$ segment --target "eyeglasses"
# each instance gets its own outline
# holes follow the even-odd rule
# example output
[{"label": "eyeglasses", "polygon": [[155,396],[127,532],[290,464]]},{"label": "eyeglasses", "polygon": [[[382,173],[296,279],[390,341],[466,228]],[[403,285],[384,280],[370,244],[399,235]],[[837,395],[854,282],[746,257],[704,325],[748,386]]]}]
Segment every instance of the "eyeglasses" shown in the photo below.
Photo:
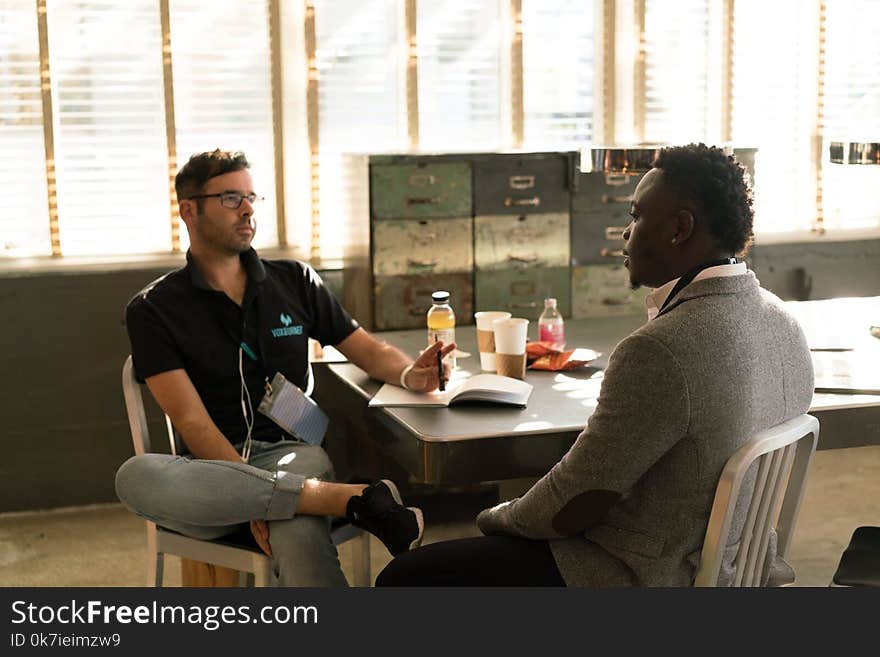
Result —
[{"label": "eyeglasses", "polygon": [[189,200],[208,198],[219,198],[221,206],[231,209],[238,209],[241,205],[242,201],[246,199],[251,205],[264,200],[264,197],[257,196],[256,194],[249,194],[245,195],[232,192],[200,195],[188,197]]}]

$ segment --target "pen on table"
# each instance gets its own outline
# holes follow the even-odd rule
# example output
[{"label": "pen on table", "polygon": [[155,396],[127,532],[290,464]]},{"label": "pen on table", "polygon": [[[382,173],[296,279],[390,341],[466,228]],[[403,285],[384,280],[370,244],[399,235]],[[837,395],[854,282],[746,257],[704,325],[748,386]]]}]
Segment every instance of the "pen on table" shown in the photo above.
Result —
[{"label": "pen on table", "polygon": [[[445,391],[445,384],[443,374],[443,369],[442,358],[441,354],[442,348],[437,351],[438,376],[439,378],[439,389],[441,392]],[[435,342],[439,341],[435,337]]]}]

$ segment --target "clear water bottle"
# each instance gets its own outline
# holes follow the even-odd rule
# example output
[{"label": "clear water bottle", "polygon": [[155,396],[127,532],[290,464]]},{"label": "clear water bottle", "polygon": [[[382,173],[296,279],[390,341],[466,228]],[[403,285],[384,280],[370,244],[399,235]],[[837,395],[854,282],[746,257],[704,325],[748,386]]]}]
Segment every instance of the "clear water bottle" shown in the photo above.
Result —
[{"label": "clear water bottle", "polygon": [[[455,342],[455,314],[449,303],[450,293],[446,291],[437,291],[432,294],[432,305],[427,314],[427,342],[429,346],[435,342],[440,341],[447,345]],[[456,367],[454,351],[444,358],[444,362],[450,372]]]},{"label": "clear water bottle", "polygon": [[557,308],[557,300],[554,298],[547,298],[544,302],[544,310],[539,318],[539,341],[548,342],[553,344],[554,348],[561,350],[565,347],[564,326],[564,321],[560,313]]}]

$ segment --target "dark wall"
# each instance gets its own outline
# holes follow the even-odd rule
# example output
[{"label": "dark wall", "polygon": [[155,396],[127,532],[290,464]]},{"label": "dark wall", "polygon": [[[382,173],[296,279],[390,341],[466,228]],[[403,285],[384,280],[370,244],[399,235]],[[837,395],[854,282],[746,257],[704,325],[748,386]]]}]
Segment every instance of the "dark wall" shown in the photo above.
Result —
[{"label": "dark wall", "polygon": [[[132,294],[169,269],[148,268],[76,273],[45,273],[0,277],[0,338],[2,371],[6,378],[0,397],[0,449],[0,512],[114,501],[113,478],[117,467],[133,453],[121,389],[121,367],[129,349],[123,322],[123,308]],[[755,246],[750,261],[764,285],[786,299],[821,298],[836,296],[868,296],[880,294],[880,240],[860,242]],[[339,295],[342,271],[321,272],[330,288]],[[154,442],[159,445],[164,428],[157,411],[150,414]],[[147,394],[148,408],[156,409]]]}]

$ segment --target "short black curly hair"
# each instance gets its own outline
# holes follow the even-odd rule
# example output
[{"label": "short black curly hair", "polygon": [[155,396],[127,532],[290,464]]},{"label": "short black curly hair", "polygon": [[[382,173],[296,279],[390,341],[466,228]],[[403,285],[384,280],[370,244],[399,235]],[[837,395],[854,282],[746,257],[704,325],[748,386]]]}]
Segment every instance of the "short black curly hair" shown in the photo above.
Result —
[{"label": "short black curly hair", "polygon": [[753,193],[746,169],[731,155],[727,155],[721,148],[692,143],[687,145],[663,148],[653,163],[653,167],[661,169],[664,182],[669,183],[682,197],[699,202],[709,222],[710,232],[714,236],[719,247],[736,255],[744,255],[753,238]]}]

